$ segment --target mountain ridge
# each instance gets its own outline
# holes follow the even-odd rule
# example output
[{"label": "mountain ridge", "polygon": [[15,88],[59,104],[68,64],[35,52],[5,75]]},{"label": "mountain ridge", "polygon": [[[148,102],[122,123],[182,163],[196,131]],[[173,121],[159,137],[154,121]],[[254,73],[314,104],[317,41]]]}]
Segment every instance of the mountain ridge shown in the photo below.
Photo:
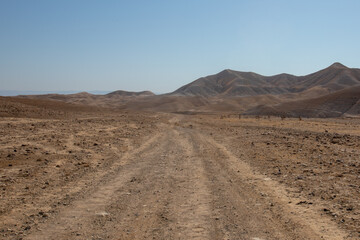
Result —
[{"label": "mountain ridge", "polygon": [[328,89],[328,93],[343,89],[349,86],[360,84],[360,69],[353,68],[349,68],[340,63],[336,62],[328,67],[314,73],[303,76],[297,76],[286,73],[279,74],[271,76],[265,76],[252,72],[242,72],[229,69],[226,69],[216,74],[200,78],[179,88],[168,95],[187,96],[194,96],[198,95],[206,97],[212,97],[220,95],[225,97],[238,96],[252,96],[266,94],[281,94],[298,93],[317,86],[322,86],[324,89]]},{"label": "mountain ridge", "polygon": [[[197,113],[235,112],[244,114],[267,115],[280,115],[310,117],[336,117],[346,115],[360,115],[360,98],[360,69],[348,67],[337,62],[326,68],[304,76],[297,76],[285,73],[269,76],[265,76],[252,72],[243,72],[227,69],[215,74],[199,78],[185,85],[170,93],[156,95],[150,91],[132,92],[121,90],[114,91],[103,95],[97,95],[84,92],[65,95],[59,94],[19,96],[24,98],[60,101],[73,104],[129,110],[162,112]],[[350,93],[351,98],[347,97]]]}]

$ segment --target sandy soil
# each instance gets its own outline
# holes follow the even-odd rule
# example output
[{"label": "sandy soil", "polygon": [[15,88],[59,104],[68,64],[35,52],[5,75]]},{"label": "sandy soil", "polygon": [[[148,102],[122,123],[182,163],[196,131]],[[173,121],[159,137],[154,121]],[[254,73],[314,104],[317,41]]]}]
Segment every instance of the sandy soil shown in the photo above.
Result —
[{"label": "sandy soil", "polygon": [[220,118],[220,116],[192,116],[165,114],[128,113],[81,118],[71,117],[59,120],[19,118],[0,118],[0,195],[0,238],[5,239],[250,239],[254,240],[283,239],[358,239],[360,235],[360,180],[359,176],[360,136],[357,120],[311,120],[284,119]]}]

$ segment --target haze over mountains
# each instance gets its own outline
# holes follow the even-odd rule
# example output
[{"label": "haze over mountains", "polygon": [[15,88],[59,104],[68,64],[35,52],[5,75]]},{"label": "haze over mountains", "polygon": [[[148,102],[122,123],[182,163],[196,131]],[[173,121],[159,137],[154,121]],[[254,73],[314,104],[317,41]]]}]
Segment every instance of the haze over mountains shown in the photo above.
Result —
[{"label": "haze over mountains", "polygon": [[332,117],[360,115],[360,69],[347,67],[339,63],[335,63],[327,68],[305,76],[296,76],[288,74],[282,74],[271,76],[264,76],[251,72],[243,72],[227,69],[216,74],[200,78],[170,93],[157,95],[149,91],[137,92],[117,91],[102,95],[97,95],[84,92],[75,94],[64,95],[60,94],[34,95],[20,96],[24,98],[62,101],[64,102],[92,106],[133,110],[169,112],[195,113],[220,112],[235,112],[243,114],[264,115],[275,115],[313,117]]},{"label": "haze over mountains", "polygon": [[[0,89],[0,96],[9,96],[28,95],[41,95],[57,93],[58,94],[74,94],[80,92],[78,91],[73,90],[69,91],[33,91],[27,90],[29,91],[23,90],[25,91],[15,90],[6,90]],[[97,90],[93,91],[88,91],[88,93],[101,95],[104,94],[110,93],[112,91],[102,91]]]}]

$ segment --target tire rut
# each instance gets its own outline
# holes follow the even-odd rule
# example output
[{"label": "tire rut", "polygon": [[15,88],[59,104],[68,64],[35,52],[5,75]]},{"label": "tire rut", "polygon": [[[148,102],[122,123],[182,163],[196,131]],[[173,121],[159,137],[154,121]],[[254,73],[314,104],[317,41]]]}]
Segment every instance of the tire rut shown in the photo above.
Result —
[{"label": "tire rut", "polygon": [[207,173],[213,184],[211,188],[216,199],[213,206],[214,210],[218,210],[220,217],[217,229],[223,232],[223,236],[227,239],[334,239],[344,239],[345,235],[330,223],[318,217],[313,219],[316,215],[309,215],[304,213],[304,215],[296,216],[290,211],[294,207],[298,207],[293,205],[289,208],[289,203],[292,199],[288,198],[282,189],[274,182],[264,176],[254,173],[250,166],[233,155],[222,144],[215,141],[212,137],[206,136],[197,131],[193,131],[191,142],[195,144],[197,151],[201,152],[204,159]]},{"label": "tire rut", "polygon": [[112,239],[116,237],[123,239],[210,239],[212,228],[211,221],[209,221],[211,213],[210,201],[211,197],[204,181],[208,181],[201,173],[203,170],[201,159],[193,157],[194,153],[187,138],[174,129],[168,129],[166,139],[162,141],[162,147],[149,154],[147,162],[151,164],[137,177],[136,184],[124,186],[123,192],[128,192],[132,194],[123,195],[114,201],[108,210],[117,224],[115,228],[111,222],[103,223],[100,228],[107,228],[108,232],[112,231],[112,236],[106,236]]},{"label": "tire rut", "polygon": [[177,141],[179,148],[184,150],[177,153],[175,158],[170,163],[170,171],[167,173],[174,176],[175,184],[174,193],[172,197],[172,201],[169,205],[169,209],[172,213],[175,220],[173,225],[176,233],[173,239],[211,239],[214,234],[214,218],[211,209],[211,204],[212,198],[210,190],[208,188],[208,182],[209,180],[205,174],[203,159],[197,155],[189,139],[188,133],[176,131],[175,134],[179,140]]},{"label": "tire rut", "polygon": [[85,236],[92,236],[88,226],[93,218],[103,217],[107,215],[106,209],[108,202],[112,199],[114,194],[138,172],[143,168],[146,167],[138,156],[148,152],[152,149],[155,149],[160,145],[155,142],[163,137],[163,135],[155,135],[141,146],[141,147],[124,155],[120,160],[109,169],[109,173],[102,177],[97,183],[99,185],[95,191],[88,196],[75,201],[58,213],[56,217],[51,221],[39,226],[38,231],[31,233],[23,239],[66,239],[73,238],[76,236],[83,238]]}]

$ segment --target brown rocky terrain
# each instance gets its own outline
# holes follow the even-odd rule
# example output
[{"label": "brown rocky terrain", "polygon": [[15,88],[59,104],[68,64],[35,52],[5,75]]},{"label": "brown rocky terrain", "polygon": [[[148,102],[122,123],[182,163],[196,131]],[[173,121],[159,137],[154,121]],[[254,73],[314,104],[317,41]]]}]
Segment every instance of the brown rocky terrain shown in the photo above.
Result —
[{"label": "brown rocky terrain", "polygon": [[360,140],[359,119],[309,119],[266,117],[257,118],[227,114],[185,115],[181,114],[134,112],[90,107],[56,101],[12,98],[1,98],[0,110],[0,239],[253,239],[360,239],[360,182],[359,173]]},{"label": "brown rocky terrain", "polygon": [[39,99],[15,97],[0,97],[0,117],[13,117],[46,118],[65,118],[73,114],[80,115],[87,115],[88,113],[95,114],[98,112],[110,111],[105,108],[101,108],[92,106],[73,104],[65,103],[61,101],[55,101],[46,99]]},{"label": "brown rocky terrain", "polygon": [[291,101],[273,105],[259,105],[252,109],[247,110],[246,113],[252,115],[267,115],[290,116],[295,117],[299,116],[314,117],[328,117],[353,116],[355,117],[360,115],[360,86],[354,86],[356,87],[347,88],[324,96],[301,100]]}]

